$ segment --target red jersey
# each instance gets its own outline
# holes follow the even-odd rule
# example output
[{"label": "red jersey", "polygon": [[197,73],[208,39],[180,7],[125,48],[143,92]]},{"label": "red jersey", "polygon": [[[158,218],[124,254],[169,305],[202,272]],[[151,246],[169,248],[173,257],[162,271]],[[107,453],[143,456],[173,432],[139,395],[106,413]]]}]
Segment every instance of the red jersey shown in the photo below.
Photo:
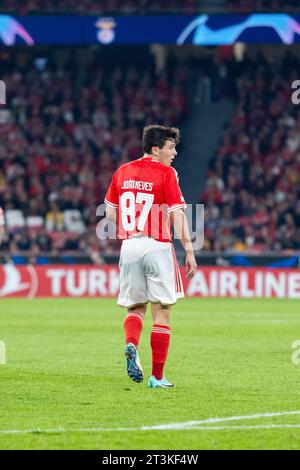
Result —
[{"label": "red jersey", "polygon": [[186,204],[181,192],[178,181],[178,176],[176,170],[172,167],[159,162],[147,155],[141,158],[125,164],[118,168],[113,177],[105,197],[105,203],[108,205],[118,209],[118,239],[126,239],[134,234],[141,233],[160,241],[166,242],[172,240],[170,219],[169,213],[178,209],[186,208]]}]

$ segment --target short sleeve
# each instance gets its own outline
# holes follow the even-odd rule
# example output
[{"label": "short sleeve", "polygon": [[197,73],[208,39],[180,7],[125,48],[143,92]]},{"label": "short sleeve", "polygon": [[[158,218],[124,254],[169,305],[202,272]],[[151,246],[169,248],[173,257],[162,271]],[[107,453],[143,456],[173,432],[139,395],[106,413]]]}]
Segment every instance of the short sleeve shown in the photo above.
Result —
[{"label": "short sleeve", "polygon": [[168,211],[169,213],[176,210],[181,209],[186,209],[186,204],[179,186],[178,177],[177,173],[175,169],[171,167],[171,168],[166,178],[165,185],[165,201],[168,206]]},{"label": "short sleeve", "polygon": [[109,206],[114,207],[114,208],[118,207],[118,193],[116,183],[116,172],[113,177],[110,185],[106,193],[104,202]]}]

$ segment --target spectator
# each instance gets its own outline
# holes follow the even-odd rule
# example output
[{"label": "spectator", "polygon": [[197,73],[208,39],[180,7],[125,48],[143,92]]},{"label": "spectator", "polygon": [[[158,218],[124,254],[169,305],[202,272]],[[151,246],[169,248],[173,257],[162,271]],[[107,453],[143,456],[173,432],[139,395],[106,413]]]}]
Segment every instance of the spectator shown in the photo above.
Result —
[{"label": "spectator", "polygon": [[[23,65],[22,75],[14,70],[18,69],[13,62],[11,69],[15,71],[3,77],[7,84],[7,93],[11,111],[10,118],[0,126],[0,204],[4,210],[20,210],[25,220],[29,217],[43,219],[38,231],[27,225],[19,231],[10,230],[7,250],[23,252],[32,251],[32,256],[38,256],[38,250],[58,255],[64,252],[82,250],[93,257],[96,263],[101,263],[101,252],[110,254],[119,247],[117,241],[97,245],[93,238],[93,248],[89,250],[88,241],[94,233],[97,222],[96,209],[103,199],[112,174],[118,165],[142,155],[140,145],[140,130],[148,121],[156,118],[166,125],[175,125],[187,113],[187,75],[182,72],[182,65],[171,63],[156,77],[148,59],[142,75],[138,67],[130,64],[113,66],[99,61],[96,55],[89,67],[79,75],[75,64],[66,70],[58,70],[50,61],[44,70],[34,69],[30,63],[30,52],[23,52]],[[71,224],[77,219],[77,235],[66,229],[67,221]]]},{"label": "spectator", "polygon": [[[239,70],[235,78],[237,97],[236,109],[225,131],[209,170],[206,187],[200,197],[200,201],[206,203],[206,236],[209,242],[209,249],[220,251],[244,250],[258,252],[274,250],[300,250],[300,210],[299,199],[300,143],[299,135],[300,111],[290,100],[291,86],[291,79],[299,66],[299,61],[286,57],[275,66],[268,63],[260,56],[251,64],[247,59],[239,65]],[[282,73],[282,64],[290,64],[284,71],[284,77]]]}]

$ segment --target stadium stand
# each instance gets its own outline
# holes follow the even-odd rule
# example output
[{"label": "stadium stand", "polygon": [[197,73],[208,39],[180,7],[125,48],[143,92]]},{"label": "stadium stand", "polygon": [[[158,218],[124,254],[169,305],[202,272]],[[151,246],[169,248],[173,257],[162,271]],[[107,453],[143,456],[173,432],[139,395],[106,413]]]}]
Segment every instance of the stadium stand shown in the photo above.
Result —
[{"label": "stadium stand", "polygon": [[[205,251],[228,253],[242,251],[255,252],[300,250],[300,178],[300,110],[291,103],[291,82],[296,79],[300,65],[298,57],[288,54],[278,62],[269,61],[260,53],[254,60],[246,56],[243,61],[237,61],[228,55],[220,54],[217,64],[215,58],[185,62],[170,59],[160,74],[156,75],[152,56],[147,53],[144,58],[140,51],[140,67],[133,66],[131,62],[102,60],[96,55],[90,64],[79,73],[76,61],[72,60],[73,67],[58,68],[49,60],[43,69],[30,53],[14,55],[14,59],[19,65],[3,67],[10,106],[0,108],[0,204],[5,210],[8,237],[1,248],[12,253],[35,252],[48,252],[55,256],[68,252],[84,253],[100,264],[102,255],[114,254],[120,243],[111,241],[99,242],[96,235],[96,208],[102,201],[113,171],[118,165],[135,158],[141,153],[140,142],[142,126],[153,122],[180,127],[190,111],[188,93],[192,87],[195,91],[204,66],[210,80],[213,101],[229,100],[235,103],[233,114],[217,146],[219,135],[215,136],[217,148],[209,165],[205,189],[200,191],[199,202],[205,203]],[[223,73],[217,74],[226,68],[226,79]],[[194,81],[191,87],[191,75]]]},{"label": "stadium stand", "polygon": [[224,132],[217,151],[210,165],[205,191],[201,194],[200,201],[205,203],[205,227],[206,249],[225,252],[240,251],[262,252],[300,249],[300,186],[299,182],[300,168],[300,108],[294,105],[291,99],[292,81],[296,79],[300,64],[299,59],[288,54],[279,64],[269,63],[262,55],[254,61],[247,59],[236,68],[235,82],[236,86],[236,107],[231,120]]},{"label": "stadium stand", "polygon": [[226,10],[232,12],[246,13],[257,12],[285,12],[289,11],[300,12],[300,7],[299,0],[242,0],[238,1],[234,0],[226,0],[225,5]]},{"label": "stadium stand", "polygon": [[195,14],[202,12],[212,13],[221,12],[243,13],[258,12],[284,12],[289,11],[300,12],[299,0],[242,0],[238,1],[234,0],[141,0],[137,1],[129,0],[109,0],[105,1],[93,0],[82,0],[75,2],[68,0],[26,0],[22,2],[15,0],[2,0],[0,7],[0,12],[23,15],[32,14],[105,14],[132,15],[159,14]]},{"label": "stadium stand", "polygon": [[77,2],[69,0],[27,0],[22,3],[16,0],[3,0],[1,3],[0,11],[20,14],[23,15],[27,14],[54,13],[58,14],[62,13],[79,14],[113,14],[124,15],[131,14],[184,13],[189,14],[197,12],[199,0],[141,0],[137,1],[129,0],[108,0],[104,2],[96,0],[81,0]]},{"label": "stadium stand", "polygon": [[[32,67],[33,59],[29,53],[23,53],[17,57],[23,66],[6,66],[8,71],[1,76],[7,84],[7,100],[11,106],[0,108],[0,204],[5,210],[8,238],[1,248],[11,252],[31,250],[49,251],[53,254],[77,250],[97,256],[99,249],[99,242],[96,236],[96,225],[99,219],[96,215],[97,206],[103,202],[107,186],[116,167],[143,154],[140,145],[142,127],[153,122],[169,125],[178,123],[187,114],[187,73],[179,63],[171,63],[157,76],[149,54],[144,59],[140,51],[140,66],[134,66],[130,64],[116,65],[105,62],[95,54],[95,60],[78,74],[78,67],[57,68],[50,63],[41,71],[38,66]],[[100,244],[100,251],[108,253],[118,246],[112,240]]]}]

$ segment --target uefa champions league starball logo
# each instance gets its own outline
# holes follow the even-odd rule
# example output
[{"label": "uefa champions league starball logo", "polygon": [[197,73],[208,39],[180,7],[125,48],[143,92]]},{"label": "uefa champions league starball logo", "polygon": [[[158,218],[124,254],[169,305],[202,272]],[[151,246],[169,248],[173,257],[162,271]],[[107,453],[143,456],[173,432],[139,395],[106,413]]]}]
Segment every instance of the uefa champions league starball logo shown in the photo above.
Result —
[{"label": "uefa champions league starball logo", "polygon": [[183,30],[177,40],[177,45],[184,45],[190,35],[193,35],[192,40],[192,44],[197,45],[230,45],[236,43],[244,32],[250,29],[264,28],[268,28],[274,31],[283,44],[294,44],[296,35],[300,35],[300,24],[293,16],[286,14],[252,14],[241,18],[240,20],[233,24],[228,23],[218,28],[210,25],[210,20],[213,19],[213,15],[203,14],[192,20]]},{"label": "uefa champions league starball logo", "polygon": [[25,43],[30,46],[34,45],[34,41],[29,33],[20,22],[20,21],[9,15],[0,15],[0,42],[7,46],[12,46],[16,44],[17,38],[21,38]]},{"label": "uefa champions league starball logo", "polygon": [[110,44],[114,41],[115,37],[115,32],[114,28],[116,27],[116,24],[113,18],[101,18],[95,23],[96,27],[100,29],[97,33],[97,37],[100,43],[105,45]]}]

